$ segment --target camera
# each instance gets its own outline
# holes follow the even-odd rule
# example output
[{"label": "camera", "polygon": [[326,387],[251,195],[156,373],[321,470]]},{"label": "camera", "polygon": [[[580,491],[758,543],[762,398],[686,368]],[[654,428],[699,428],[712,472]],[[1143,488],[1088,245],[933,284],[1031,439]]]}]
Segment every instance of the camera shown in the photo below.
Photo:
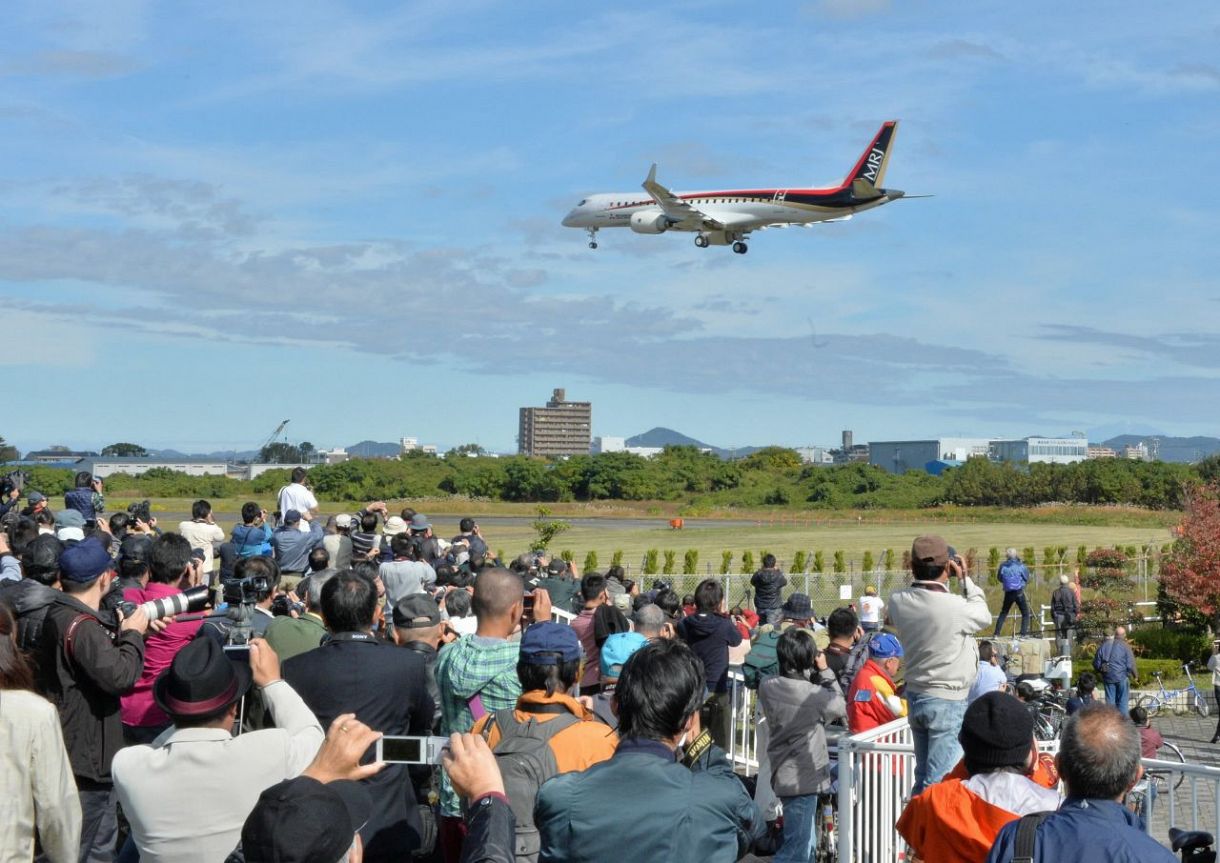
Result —
[{"label": "camera", "polygon": [[182,614],[202,611],[209,604],[210,592],[206,585],[199,585],[183,592],[137,604],[132,602],[123,602],[119,606],[125,617],[129,617],[139,609],[143,609],[150,621]]},{"label": "camera", "polygon": [[150,501],[146,499],[140,502],[131,504],[127,507],[127,511],[130,517],[133,521],[141,521],[146,524],[150,524],[152,520],[150,505]]},{"label": "camera", "polygon": [[298,615],[303,613],[305,609],[303,604],[298,602],[292,602],[286,594],[280,594],[272,600],[270,608],[271,613],[275,616],[289,616],[294,610]]},{"label": "camera", "polygon": [[0,498],[7,498],[14,491],[21,491],[28,480],[29,476],[27,472],[20,470],[15,470],[0,478]]},{"label": "camera", "polygon": [[240,579],[230,579],[224,582],[223,589],[223,598],[226,603],[233,604],[254,604],[267,598],[271,592],[271,584],[267,577],[262,575],[253,575]]},{"label": "camera", "polygon": [[413,765],[440,764],[442,751],[449,745],[449,738],[421,736],[423,737],[386,735],[376,740],[374,760],[394,764],[409,764]]}]

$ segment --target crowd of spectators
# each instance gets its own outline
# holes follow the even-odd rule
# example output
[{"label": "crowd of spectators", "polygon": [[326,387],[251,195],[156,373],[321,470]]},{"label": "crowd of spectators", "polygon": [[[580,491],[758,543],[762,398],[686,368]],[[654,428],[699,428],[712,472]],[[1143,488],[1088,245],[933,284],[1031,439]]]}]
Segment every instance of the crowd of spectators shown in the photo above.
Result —
[{"label": "crowd of spectators", "polygon": [[[753,578],[755,609],[727,608],[722,582],[706,578],[685,598],[660,580],[644,591],[619,568],[581,574],[571,563],[528,552],[505,564],[492,553],[474,519],[462,519],[452,540],[441,539],[426,516],[408,508],[392,515],[383,501],[323,520],[302,468],[280,492],[276,514],[249,502],[227,538],[202,500],[175,532],[162,531],[148,510],[107,518],[101,482],[81,476],[58,513],[34,490],[24,510],[8,505],[0,540],[0,779],[12,818],[1,860],[81,861],[484,861],[735,861],[751,850],[806,863],[816,856],[819,813],[838,780],[832,740],[907,717],[915,740],[915,784],[898,828],[915,860],[1008,860],[1034,834],[1039,859],[1103,859],[1078,846],[1082,829],[1108,831],[1104,844],[1150,861],[1164,858],[1119,803],[1139,777],[1140,745],[1155,750],[1153,732],[1092,698],[1093,682],[1082,676],[1057,763],[1068,799],[1060,805],[1055,772],[1036,756],[1030,711],[1005,692],[993,645],[974,636],[992,623],[986,600],[944,538],[922,535],[912,544],[912,583],[882,602],[875,590],[820,617],[806,594],[781,594],[788,579],[769,554]],[[730,663],[742,665],[743,685],[757,690],[760,769],[754,782],[737,775],[725,754],[734,732]],[[1104,645],[1098,669],[1109,688],[1130,653],[1120,632]],[[419,758],[379,758],[381,744],[403,736],[417,740]],[[206,608],[187,607],[186,591],[214,588]],[[1021,834],[1015,822],[1055,809]]]}]

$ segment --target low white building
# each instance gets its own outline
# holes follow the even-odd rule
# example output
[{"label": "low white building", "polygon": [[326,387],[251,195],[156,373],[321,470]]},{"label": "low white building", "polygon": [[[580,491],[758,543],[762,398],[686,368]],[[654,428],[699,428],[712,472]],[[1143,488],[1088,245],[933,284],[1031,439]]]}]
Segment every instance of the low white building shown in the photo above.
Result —
[{"label": "low white building", "polygon": [[621,452],[627,449],[624,437],[603,436],[593,437],[590,450],[592,454],[599,454],[613,452]]},{"label": "low white building", "polygon": [[229,472],[229,466],[227,460],[207,459],[172,459],[141,457],[97,457],[82,459],[76,469],[88,471],[96,477],[103,478],[116,474],[126,474],[132,476],[139,476],[156,467],[196,476],[214,475],[223,476]]},{"label": "low white building", "polygon": [[1053,438],[1036,437],[1030,437],[1019,440],[998,440],[992,442],[991,457],[996,460],[1008,462],[1066,464],[1084,461],[1089,457],[1089,448],[1087,439],[1083,437]]}]

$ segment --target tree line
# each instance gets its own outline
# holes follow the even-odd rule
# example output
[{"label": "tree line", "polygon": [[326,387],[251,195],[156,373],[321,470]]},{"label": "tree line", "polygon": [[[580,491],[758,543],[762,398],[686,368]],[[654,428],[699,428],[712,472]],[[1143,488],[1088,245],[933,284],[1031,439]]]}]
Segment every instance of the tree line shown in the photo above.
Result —
[{"label": "tree line", "polygon": [[[772,446],[730,462],[691,447],[671,446],[652,459],[621,452],[549,460],[523,456],[499,457],[453,453],[440,456],[415,451],[392,460],[356,460],[310,468],[310,482],[320,498],[339,501],[456,496],[511,502],[608,501],[676,501],[694,508],[770,506],[809,510],[880,509],[919,509],[943,505],[1025,507],[1052,503],[1133,505],[1157,510],[1180,510],[1187,490],[1220,472],[1220,465],[1214,457],[1196,465],[1103,458],[1067,465],[995,463],[979,457],[936,477],[917,470],[898,476],[864,463],[825,467],[803,464],[795,451]],[[107,490],[157,497],[238,497],[272,493],[287,481],[288,469],[269,471],[250,481],[210,476],[198,477],[158,468],[137,477],[117,474],[107,478]],[[32,467],[30,487],[57,495],[70,487],[72,471]]]}]

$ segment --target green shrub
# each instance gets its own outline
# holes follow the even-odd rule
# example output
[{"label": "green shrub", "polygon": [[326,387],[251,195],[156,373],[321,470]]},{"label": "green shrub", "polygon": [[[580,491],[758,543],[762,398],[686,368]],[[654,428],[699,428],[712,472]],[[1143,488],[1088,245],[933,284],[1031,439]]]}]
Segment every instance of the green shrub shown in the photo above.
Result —
[{"label": "green shrub", "polygon": [[801,549],[795,552],[790,570],[790,572],[797,574],[801,574],[805,572],[807,564],[807,553]]},{"label": "green shrub", "polygon": [[818,550],[814,552],[813,565],[813,571],[820,574],[825,571],[824,551]]},{"label": "green shrub", "polygon": [[1135,630],[1129,638],[1140,658],[1173,660],[1180,664],[1186,662],[1205,663],[1210,651],[1210,639],[1205,633],[1183,629],[1167,629],[1155,627],[1146,627]]},{"label": "green shrub", "polygon": [[846,572],[846,564],[845,555],[842,550],[836,550],[833,557],[833,573],[842,573]]},{"label": "green shrub", "polygon": [[1088,554],[1087,546],[1081,544],[1077,549],[1076,563],[1081,566],[1085,565],[1087,560]]},{"label": "green shrub", "polygon": [[753,551],[747,550],[742,553],[741,565],[740,570],[742,574],[753,574],[755,570],[755,565]]},{"label": "green shrub", "polygon": [[870,550],[864,550],[862,562],[862,572],[872,572],[875,568],[875,563],[872,551]]},{"label": "green shrub", "polygon": [[1031,568],[1035,566],[1037,562],[1035,549],[1031,546],[1026,546],[1021,553],[1021,558],[1024,563]]},{"label": "green shrub", "polygon": [[622,566],[623,556],[624,558],[624,552],[620,549],[613,552],[611,560],[611,566],[616,566],[614,567]]},{"label": "green shrub", "polygon": [[683,574],[688,575],[692,575],[696,574],[697,570],[699,553],[697,549],[690,549],[685,552],[683,567]]},{"label": "green shrub", "polygon": [[583,573],[589,573],[597,570],[598,564],[598,556],[596,550],[590,550],[585,557],[582,570]]},{"label": "green shrub", "polygon": [[574,551],[566,549],[560,552],[561,559],[570,564],[574,559]]},{"label": "green shrub", "polygon": [[657,549],[650,549],[646,551],[643,567],[643,573],[647,575],[657,574],[658,569],[658,561],[659,553]]},{"label": "green shrub", "polygon": [[1099,596],[1082,600],[1078,626],[1081,635],[1101,636],[1108,633],[1119,621],[1121,605],[1118,600],[1105,596]]},{"label": "green shrub", "polygon": [[1057,563],[1058,561],[1057,551],[1055,547],[1050,546],[1043,548],[1043,564],[1046,566],[1051,566]]},{"label": "green shrub", "polygon": [[730,574],[733,555],[732,551],[724,550],[722,552],[721,563],[719,571],[720,574],[725,575]]},{"label": "green shrub", "polygon": [[662,570],[663,574],[673,574],[675,570],[676,552],[672,550],[663,551],[664,561]]},{"label": "green shrub", "polygon": [[888,571],[893,571],[895,567],[896,556],[893,548],[887,548],[884,553],[884,568]]},{"label": "green shrub", "polygon": [[[1175,677],[1181,677],[1180,663],[1175,660],[1141,659],[1137,657],[1136,664],[1137,677],[1133,687],[1156,689],[1157,685],[1153,672],[1160,671],[1167,685],[1169,686]],[[1073,686],[1081,673],[1087,671],[1097,676],[1097,688],[1094,696],[1100,700],[1104,698],[1104,686],[1099,673],[1094,671],[1092,659],[1073,660]]]}]

